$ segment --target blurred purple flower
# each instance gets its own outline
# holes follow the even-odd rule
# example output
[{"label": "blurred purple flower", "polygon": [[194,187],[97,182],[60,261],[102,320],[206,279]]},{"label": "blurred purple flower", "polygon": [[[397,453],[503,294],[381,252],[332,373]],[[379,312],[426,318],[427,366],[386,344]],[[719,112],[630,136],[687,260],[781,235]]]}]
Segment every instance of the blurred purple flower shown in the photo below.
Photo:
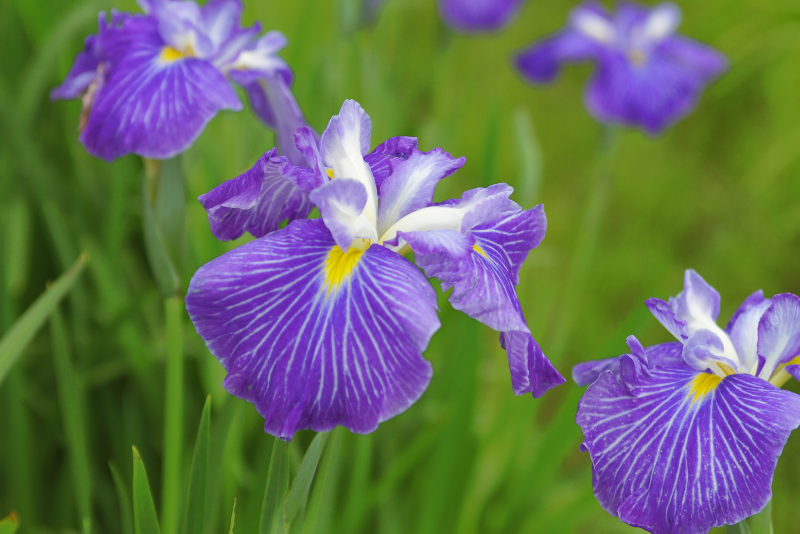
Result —
[{"label": "blurred purple flower", "polygon": [[[420,152],[416,138],[394,136],[370,152],[371,120],[358,103],[348,99],[318,140],[307,127],[296,131],[296,149],[307,157],[307,167],[297,167],[271,149],[250,171],[219,186],[198,198],[207,211],[213,234],[220,239],[235,239],[247,231],[259,238],[204,265],[193,277],[186,298],[187,310],[200,336],[229,373],[223,384],[230,393],[253,403],[265,420],[265,431],[288,441],[296,431],[308,428],[323,432],[341,424],[358,434],[372,432],[378,424],[404,411],[422,395],[432,377],[432,368],[421,356],[439,325],[435,292],[418,269],[400,254],[410,249],[426,275],[440,280],[443,289],[454,288],[449,298],[452,306],[498,331],[508,357],[514,393],[540,395],[565,381],[540,350],[527,327],[515,289],[522,262],[544,237],[547,222],[541,205],[526,211],[509,199],[512,189],[504,183],[467,191],[458,199],[434,205],[432,199],[438,181],[456,172],[466,162],[439,149]],[[314,203],[320,211],[320,219],[304,220]],[[292,223],[281,230],[284,218]]]},{"label": "blurred purple flower", "polygon": [[704,87],[727,69],[727,60],[721,53],[706,45],[675,33],[681,18],[679,7],[669,2],[650,9],[631,2],[621,2],[613,16],[598,2],[588,1],[573,10],[566,28],[534,44],[516,57],[516,66],[525,77],[536,83],[549,83],[557,74],[562,63],[580,61],[594,61],[596,70],[586,90],[585,101],[590,113],[599,121],[640,127],[651,134],[656,134],[692,111]]},{"label": "blurred purple flower", "polygon": [[509,23],[518,12],[525,0],[439,0],[439,9],[442,17],[448,25],[457,30],[468,32],[477,32],[497,30]]},{"label": "blurred purple flower", "polygon": [[139,0],[145,15],[112,11],[110,21],[100,12],[98,34],[87,37],[83,51],[78,54],[63,83],[52,91],[51,99],[82,98],[83,106],[79,128],[80,140],[92,155],[108,160],[130,153],[156,159],[167,159],[188,148],[218,111],[223,109],[240,110],[242,105],[228,79],[243,85],[250,95],[255,112],[270,126],[277,130],[280,146],[288,146],[286,156],[300,164],[301,158],[291,141],[297,127],[305,125],[305,121],[289,89],[292,79],[291,69],[276,53],[287,44],[285,37],[278,32],[271,32],[259,38],[260,23],[246,29],[239,24],[242,8],[241,0],[211,0],[201,7],[191,0]]},{"label": "blurred purple flower", "polygon": [[778,459],[791,432],[800,425],[800,395],[778,388],[792,376],[800,380],[800,297],[784,293],[767,300],[760,290],[747,298],[723,331],[716,323],[720,310],[720,295],[693,270],[685,272],[684,291],[668,302],[651,298],[645,303],[656,317],[679,341],[643,348],[633,335],[627,339],[631,352],[618,358],[580,364],[572,370],[578,385],[591,384],[580,401],[576,420],[586,437],[582,447],[592,458],[594,492],[603,509],[627,523],[655,534],[704,534],[714,527],[737,523],[763,509],[772,497],[771,484]]}]

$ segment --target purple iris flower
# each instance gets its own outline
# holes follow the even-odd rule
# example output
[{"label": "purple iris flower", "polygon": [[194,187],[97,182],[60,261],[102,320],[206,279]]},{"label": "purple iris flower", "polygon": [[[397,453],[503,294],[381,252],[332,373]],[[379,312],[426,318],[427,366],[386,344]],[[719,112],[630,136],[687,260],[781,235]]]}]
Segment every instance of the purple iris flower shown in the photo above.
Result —
[{"label": "purple iris flower", "polygon": [[585,91],[585,103],[591,114],[600,122],[637,126],[652,134],[656,134],[692,111],[704,87],[722,73],[727,67],[727,60],[721,53],[706,45],[675,33],[681,18],[680,9],[672,3],[665,3],[651,9],[629,2],[621,2],[615,14],[611,14],[598,2],[588,1],[573,10],[566,28],[536,43],[518,55],[516,65],[525,77],[536,83],[546,83],[555,78],[563,62],[594,61],[596,70]]},{"label": "purple iris flower", "polygon": [[[393,137],[370,151],[371,120],[358,103],[348,99],[318,140],[307,126],[296,133],[296,148],[307,157],[307,167],[294,166],[274,149],[264,155],[252,169],[200,196],[215,237],[232,240],[247,232],[258,238],[206,264],[193,276],[186,298],[187,309],[199,335],[229,373],[223,384],[230,393],[253,403],[265,420],[265,431],[288,441],[297,430],[309,428],[323,432],[341,424],[356,433],[371,433],[378,424],[404,411],[420,397],[432,377],[432,367],[421,356],[439,325],[435,292],[417,267],[401,255],[410,249],[426,275],[439,280],[454,307],[498,331],[508,355],[514,393],[540,395],[564,381],[532,338],[515,291],[519,270],[529,251],[540,244],[547,228],[543,205],[525,211],[508,198],[513,189],[504,183],[467,191],[458,199],[436,204],[432,202],[436,182],[456,172],[466,162],[438,148],[422,153],[415,137]],[[313,204],[319,209],[321,219],[303,220]],[[291,224],[278,229],[283,218]]]},{"label": "purple iris flower", "polygon": [[270,32],[259,38],[260,23],[246,29],[239,25],[242,9],[241,0],[211,0],[201,7],[194,2],[181,0],[139,0],[144,15],[112,11],[110,20],[100,12],[97,35],[89,35],[63,83],[52,91],[51,99],[82,98],[83,106],[79,128],[80,140],[92,155],[108,160],[130,153],[156,159],[167,159],[187,149],[220,109],[240,110],[243,106],[228,79],[237,82],[248,90],[255,112],[278,133],[279,147],[287,146],[285,155],[299,164],[304,161],[293,143],[294,131],[306,123],[289,89],[292,82],[292,71],[276,53],[286,45],[286,38],[278,32]]},{"label": "purple iris flower", "polygon": [[668,302],[651,298],[645,303],[658,320],[680,341],[643,348],[633,335],[627,339],[631,352],[618,358],[580,364],[573,369],[573,377],[579,385],[591,384],[580,401],[577,419],[586,439],[581,448],[591,453],[594,493],[605,510],[629,524],[656,534],[680,533],[702,534],[714,527],[736,523],[761,511],[771,498],[771,484],[778,459],[791,431],[800,425],[800,395],[779,388],[792,376],[800,380],[800,298],[791,294],[779,294],[768,300],[760,290],[746,299],[723,331],[716,323],[720,309],[720,295],[693,270],[686,271],[683,292]]},{"label": "purple iris flower", "polygon": [[476,32],[496,30],[504,26],[511,21],[518,12],[525,0],[440,0],[439,5],[440,14],[447,24],[457,30],[469,32]]}]

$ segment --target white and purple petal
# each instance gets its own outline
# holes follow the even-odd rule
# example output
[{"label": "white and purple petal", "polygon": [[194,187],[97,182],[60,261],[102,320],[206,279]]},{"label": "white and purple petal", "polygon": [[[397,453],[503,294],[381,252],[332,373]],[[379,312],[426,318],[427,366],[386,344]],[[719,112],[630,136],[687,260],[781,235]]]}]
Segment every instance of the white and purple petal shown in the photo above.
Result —
[{"label": "white and purple petal", "polygon": [[497,30],[509,23],[518,12],[525,0],[439,0],[439,10],[442,17],[447,24],[458,31],[475,32]]},{"label": "white and purple petal", "polygon": [[340,424],[357,433],[371,433],[378,424],[406,410],[422,395],[432,375],[431,365],[420,356],[438,326],[435,292],[415,267],[397,254],[377,245],[351,257],[341,252],[321,220],[296,221],[284,229],[231,251],[201,268],[192,279],[185,301],[196,330],[229,373],[223,384],[230,393],[253,403],[265,420],[265,431],[288,441],[296,431],[308,428],[325,432]]},{"label": "white and purple petal", "polygon": [[307,194],[297,187],[298,174],[305,172],[310,173],[309,169],[300,169],[290,164],[286,158],[278,155],[274,148],[262,156],[252,168],[238,177],[227,181],[197,198],[206,210],[213,235],[219,240],[233,240],[248,232],[255,237],[261,237],[278,229],[283,220],[291,221],[306,218],[313,206]]},{"label": "white and purple petal", "polygon": [[770,306],[762,315],[758,324],[758,340],[757,349],[760,365],[758,376],[766,380],[770,379],[779,365],[785,364],[800,355],[800,298],[792,294],[776,294],[771,300]]},{"label": "white and purple petal", "polygon": [[778,458],[791,431],[800,425],[800,396],[780,389],[750,375],[733,375],[723,379],[684,367],[680,368],[654,368],[649,377],[641,377],[634,392],[622,386],[612,373],[604,373],[588,388],[580,403],[576,420],[586,437],[581,449],[589,452],[594,466],[593,481],[595,495],[605,510],[629,524],[656,534],[704,534],[714,527],[735,523],[760,511],[771,498],[771,483]]},{"label": "white and purple petal", "polygon": [[373,224],[363,214],[364,208],[368,201],[368,196],[366,190],[361,182],[345,178],[341,178],[329,182],[312,191],[309,198],[318,208],[325,224],[342,251],[347,252],[354,239],[359,238],[377,241],[378,237]]},{"label": "white and purple petal", "polygon": [[398,136],[389,139],[379,145],[363,158],[370,167],[377,187],[380,188],[382,182],[392,171],[392,163],[398,160],[405,160],[409,158],[414,150],[418,148],[418,139],[414,137]]},{"label": "white and purple petal", "polygon": [[709,370],[722,377],[726,376],[732,373],[746,370],[740,368],[739,362],[726,357],[724,343],[717,332],[701,328],[690,335],[683,348],[682,359],[692,368],[699,371]]},{"label": "white and purple petal", "polygon": [[758,290],[746,299],[730,320],[725,330],[729,335],[742,363],[748,370],[752,374],[756,373],[759,363],[757,350],[759,321],[766,310],[771,304],[771,300],[764,298],[762,290]]}]

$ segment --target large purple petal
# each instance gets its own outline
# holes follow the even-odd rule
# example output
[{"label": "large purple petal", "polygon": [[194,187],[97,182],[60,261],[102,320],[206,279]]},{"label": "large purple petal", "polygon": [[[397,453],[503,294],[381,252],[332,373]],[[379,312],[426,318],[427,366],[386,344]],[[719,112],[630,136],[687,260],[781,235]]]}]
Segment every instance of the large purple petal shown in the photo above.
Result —
[{"label": "large purple petal", "polygon": [[792,294],[785,293],[776,295],[771,300],[771,304],[762,316],[758,324],[758,339],[757,350],[760,363],[759,376],[768,381],[778,366],[787,362],[800,355],[800,298]]},{"label": "large purple petal", "polygon": [[447,24],[457,30],[473,32],[496,30],[507,24],[517,13],[525,0],[439,0],[439,9],[442,17]]},{"label": "large purple petal", "polygon": [[286,158],[277,155],[277,150],[273,148],[262,156],[252,168],[236,178],[227,181],[197,198],[206,210],[213,235],[219,240],[233,240],[248,232],[255,237],[261,237],[278,229],[283,220],[291,221],[306,218],[313,206],[307,194],[298,189],[295,183],[295,175],[301,170],[289,163]]},{"label": "large purple petal", "polygon": [[726,329],[740,359],[747,369],[755,373],[759,361],[757,352],[758,334],[758,324],[763,314],[770,305],[771,300],[764,298],[762,290],[758,290],[747,298],[730,320]]},{"label": "large purple petal", "polygon": [[771,498],[771,483],[778,458],[791,431],[800,425],[800,396],[777,388],[751,375],[734,375],[723,379],[686,368],[656,368],[640,379],[633,393],[622,386],[612,373],[604,373],[588,388],[580,403],[576,420],[586,437],[581,449],[589,452],[594,465],[593,482],[595,495],[605,510],[629,524],[656,534],[704,534],[713,527],[736,523],[760,511]]},{"label": "large purple petal", "polygon": [[370,167],[377,186],[380,189],[382,181],[392,172],[392,163],[398,160],[405,160],[409,158],[414,150],[418,148],[418,140],[414,137],[397,136],[389,139],[379,145],[363,158]]},{"label": "large purple petal", "polygon": [[253,403],[265,420],[265,431],[288,441],[296,431],[308,428],[324,432],[340,424],[357,433],[371,433],[378,424],[404,411],[420,397],[432,377],[431,365],[420,356],[438,326],[435,292],[412,264],[384,247],[374,246],[361,253],[342,254],[321,220],[296,221],[284,229],[233,250],[201,268],[192,279],[186,298],[187,309],[198,332],[229,374],[223,384],[230,393]]},{"label": "large purple petal", "polygon": [[433,202],[434,190],[439,180],[449,176],[464,165],[466,157],[455,158],[440,148],[436,148],[428,152],[422,152],[414,148],[408,158],[396,158],[391,164],[391,172],[381,183],[378,189],[379,204],[378,217],[378,233],[382,234],[403,217],[416,210],[430,206]]}]

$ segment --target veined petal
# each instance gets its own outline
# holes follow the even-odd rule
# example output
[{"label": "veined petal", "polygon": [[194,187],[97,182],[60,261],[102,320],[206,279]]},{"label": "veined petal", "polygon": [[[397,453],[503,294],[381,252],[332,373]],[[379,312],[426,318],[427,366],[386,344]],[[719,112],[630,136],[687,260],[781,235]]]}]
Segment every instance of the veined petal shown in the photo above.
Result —
[{"label": "veined petal", "polygon": [[187,310],[200,336],[229,373],[223,384],[230,393],[253,403],[265,420],[265,431],[288,441],[297,430],[327,431],[340,424],[357,433],[371,433],[378,424],[404,411],[420,397],[432,376],[431,365],[420,356],[440,324],[436,314],[436,294],[416,268],[400,256],[380,246],[342,253],[321,220],[296,221],[286,228],[238,248],[205,265],[194,275],[186,297]]},{"label": "veined petal", "polygon": [[699,371],[709,370],[722,378],[736,372],[747,372],[748,370],[740,367],[738,360],[734,361],[725,356],[723,340],[719,337],[717,333],[710,330],[702,329],[693,333],[685,343],[682,355],[684,361],[692,368]]},{"label": "veined petal", "polygon": [[434,190],[438,181],[451,175],[465,164],[466,157],[455,158],[440,148],[436,148],[428,152],[421,152],[415,148],[406,160],[398,158],[391,164],[391,173],[382,181],[378,191],[379,204],[378,219],[378,233],[382,234],[403,217],[419,209],[430,206],[433,202]]},{"label": "veined petal", "polygon": [[345,100],[339,114],[331,118],[326,129],[321,136],[319,150],[324,163],[332,168],[336,179],[345,178],[352,179],[362,183],[367,193],[367,202],[364,209],[364,215],[375,227],[377,223],[377,189],[369,166],[364,160],[364,156],[369,152],[371,131],[372,127],[370,118],[359,104],[353,100]]},{"label": "veined petal", "polygon": [[758,376],[768,381],[778,366],[788,362],[800,354],[800,298],[794,295],[786,293],[773,296],[770,307],[763,313],[758,324],[758,340],[757,349],[760,365]]},{"label": "veined petal", "polygon": [[762,290],[758,291],[749,296],[734,314],[725,330],[729,335],[743,365],[753,374],[757,371],[759,363],[757,350],[759,321],[766,310],[771,304],[771,300],[764,298]]},{"label": "veined petal", "polygon": [[281,221],[288,219],[289,222],[307,217],[313,206],[307,194],[300,190],[296,184],[296,173],[304,171],[311,173],[306,169],[300,169],[290,164],[286,158],[277,155],[277,150],[273,148],[262,156],[252,168],[238,177],[227,181],[198,198],[207,212],[212,232],[218,240],[233,240],[248,232],[255,237],[261,237],[278,229]]},{"label": "veined petal", "polygon": [[304,126],[297,129],[294,135],[295,141],[295,145],[305,159],[306,165],[312,169],[314,176],[314,180],[313,187],[309,191],[322,185],[330,180],[325,171],[323,163],[318,149],[319,137],[311,127]]},{"label": "veined petal", "polygon": [[[676,342],[669,342],[644,348],[648,368],[661,367],[669,368],[674,367],[684,367],[685,363],[682,358],[683,344]],[[579,363],[573,367],[572,376],[578,386],[584,386],[593,383],[604,371],[610,371],[619,378],[620,357],[614,357],[605,359]]]},{"label": "veined petal", "polygon": [[439,0],[439,10],[442,17],[447,24],[455,29],[468,32],[475,32],[497,30],[509,23],[518,12],[525,0]]},{"label": "veined petal", "polygon": [[564,383],[565,380],[544,354],[538,344],[529,333],[518,331],[509,331],[500,333],[500,343],[507,353],[512,384],[515,395],[523,395],[529,393],[535,398],[539,398],[551,389]]},{"label": "veined petal", "polygon": [[391,164],[399,160],[405,160],[409,158],[414,150],[418,148],[418,141],[416,137],[396,136],[389,139],[379,145],[363,158],[370,167],[376,184],[376,188],[380,189],[382,181],[392,172]]},{"label": "veined petal", "polygon": [[364,207],[368,201],[368,196],[363,184],[355,180],[343,178],[330,181],[311,192],[310,197],[313,203],[318,207],[323,220],[341,249],[346,253],[354,239],[359,238],[377,241],[378,237],[374,226],[363,213]]},{"label": "veined petal", "polygon": [[760,511],[771,498],[771,482],[778,458],[791,431],[800,425],[800,396],[777,388],[751,375],[735,375],[722,378],[684,368],[654,368],[648,377],[641,378],[634,393],[625,389],[611,373],[604,373],[588,388],[580,403],[576,420],[586,437],[581,449],[589,452],[594,466],[593,483],[595,495],[605,510],[625,522],[655,534],[704,534],[714,527],[735,523]]},{"label": "veined petal", "polygon": [[689,335],[686,327],[686,323],[676,318],[675,314],[668,303],[661,299],[655,298],[651,298],[645,301],[645,304],[657,320],[671,333],[680,341],[685,341]]},{"label": "veined petal", "polygon": [[205,61],[172,53],[159,40],[154,21],[146,17],[115,14],[110,26],[101,26],[100,39],[112,65],[104,86],[97,94],[86,126],[79,138],[91,154],[109,160],[132,152],[148,158],[166,159],[186,149],[200,134],[207,123],[221,109],[241,109],[241,103],[221,72]]}]

